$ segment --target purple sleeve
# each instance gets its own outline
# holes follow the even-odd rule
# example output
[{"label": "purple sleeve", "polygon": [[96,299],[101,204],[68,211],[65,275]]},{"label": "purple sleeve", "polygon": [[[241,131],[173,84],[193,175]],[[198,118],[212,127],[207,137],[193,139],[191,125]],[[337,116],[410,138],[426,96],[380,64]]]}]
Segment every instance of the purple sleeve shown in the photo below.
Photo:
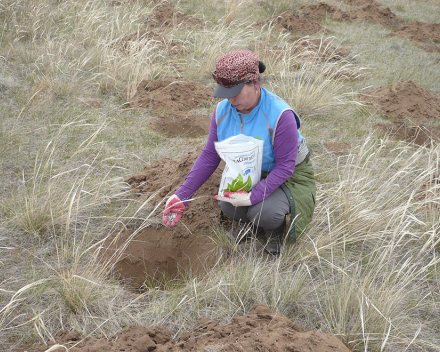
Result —
[{"label": "purple sleeve", "polygon": [[253,206],[254,205],[266,199],[275,189],[279,187],[293,174],[297,155],[298,139],[297,123],[294,115],[292,111],[288,110],[283,113],[280,118],[277,126],[274,141],[274,151],[276,164],[273,170],[269,173],[268,177],[262,180],[252,190],[250,199]]},{"label": "purple sleeve", "polygon": [[215,149],[214,142],[218,141],[217,132],[217,125],[214,112],[211,121],[208,139],[201,153],[195,162],[191,170],[186,177],[184,182],[175,193],[184,202],[185,206],[190,202],[184,200],[191,199],[194,194],[207,180],[217,168],[221,160]]}]

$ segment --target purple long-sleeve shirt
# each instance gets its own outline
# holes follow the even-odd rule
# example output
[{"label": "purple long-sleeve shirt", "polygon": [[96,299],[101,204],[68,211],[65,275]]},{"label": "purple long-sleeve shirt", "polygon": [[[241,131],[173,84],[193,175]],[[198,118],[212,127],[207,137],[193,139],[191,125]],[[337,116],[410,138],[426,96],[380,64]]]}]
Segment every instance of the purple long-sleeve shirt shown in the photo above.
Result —
[{"label": "purple long-sleeve shirt", "polygon": [[[297,153],[297,148],[291,148],[298,145],[298,133],[296,120],[292,111],[289,110],[282,113],[277,125],[274,141],[274,152],[276,165],[266,178],[262,180],[252,189],[250,198],[252,206],[266,199],[272,192],[283,184],[294,172]],[[186,178],[184,182],[175,193],[187,206],[188,202],[184,200],[191,199],[194,194],[207,180],[217,168],[221,160],[215,149],[214,142],[218,142],[217,129],[215,114],[213,114],[210,125],[210,129],[207,142]],[[244,114],[244,123],[246,123],[246,115]]]}]

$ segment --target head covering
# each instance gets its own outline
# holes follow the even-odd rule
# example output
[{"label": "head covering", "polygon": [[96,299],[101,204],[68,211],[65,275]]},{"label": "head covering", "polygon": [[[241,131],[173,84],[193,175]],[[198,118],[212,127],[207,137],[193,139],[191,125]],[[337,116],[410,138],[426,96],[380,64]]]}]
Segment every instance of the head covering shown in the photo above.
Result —
[{"label": "head covering", "polygon": [[213,79],[217,82],[217,86],[213,94],[214,97],[225,98],[230,98],[234,97],[240,93],[244,85],[249,82],[258,79],[260,75],[259,65],[260,63],[257,54],[247,50],[228,52],[219,58],[216,64],[216,70],[212,73]]}]

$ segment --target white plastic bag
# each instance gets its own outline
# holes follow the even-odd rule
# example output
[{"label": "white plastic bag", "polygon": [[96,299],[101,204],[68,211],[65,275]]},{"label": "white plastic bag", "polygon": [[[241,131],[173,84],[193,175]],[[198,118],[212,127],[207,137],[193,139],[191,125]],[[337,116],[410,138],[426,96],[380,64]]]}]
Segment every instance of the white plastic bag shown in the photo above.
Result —
[{"label": "white plastic bag", "polygon": [[240,134],[239,135],[231,137],[220,142],[215,142],[215,148],[221,159],[225,161],[226,165],[222,175],[218,194],[223,196],[223,192],[228,191],[236,192],[237,191],[250,191],[256,184],[260,182],[263,153],[263,149],[264,141]]}]

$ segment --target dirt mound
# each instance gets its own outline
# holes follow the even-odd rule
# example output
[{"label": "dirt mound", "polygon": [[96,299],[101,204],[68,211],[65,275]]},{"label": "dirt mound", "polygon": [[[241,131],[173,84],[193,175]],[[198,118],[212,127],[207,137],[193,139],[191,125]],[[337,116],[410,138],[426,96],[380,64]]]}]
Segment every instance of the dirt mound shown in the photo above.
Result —
[{"label": "dirt mound", "polygon": [[188,111],[200,107],[204,107],[213,101],[212,94],[213,90],[208,88],[197,82],[181,77],[168,77],[161,80],[143,80],[137,88],[137,92],[131,100],[130,107],[146,108],[163,117],[169,117],[183,111]]},{"label": "dirt mound", "polygon": [[417,43],[424,43],[423,48],[428,51],[436,51],[440,52],[440,24],[436,23],[408,22],[394,14],[388,7],[384,7],[373,0],[344,0],[344,2],[354,6],[347,11],[344,11],[328,4],[323,2],[316,5],[306,5],[301,7],[301,11],[305,18],[318,22],[326,18],[339,21],[356,22],[360,22],[365,21],[382,25],[384,27],[393,31],[393,36],[405,37]]},{"label": "dirt mound", "polygon": [[213,102],[212,89],[206,87],[199,83],[185,78],[173,77],[169,77],[161,80],[143,80],[139,85],[135,94],[130,102],[130,107],[135,108],[143,108],[152,111],[158,119],[152,123],[154,129],[159,132],[169,136],[187,136],[194,137],[207,134],[209,132],[210,116],[191,113],[190,110],[205,107]]},{"label": "dirt mound", "polygon": [[[261,303],[254,306],[248,315],[233,317],[232,322],[228,324],[219,324],[206,318],[201,318],[193,332],[183,332],[179,339],[173,340],[171,331],[165,327],[146,328],[140,327],[132,327],[121,332],[109,339],[98,339],[92,338],[82,343],[78,334],[65,332],[55,337],[56,343],[68,346],[77,346],[69,348],[70,352],[113,351],[140,352],[155,351],[159,352],[172,351],[249,351],[268,351],[336,352],[349,352],[349,350],[341,341],[331,334],[320,333],[315,331],[303,331],[284,315],[280,313],[272,313],[266,304]],[[49,346],[33,346],[18,352],[43,352]],[[61,347],[53,351],[64,351],[65,349]],[[53,347],[54,342],[48,344]]]},{"label": "dirt mound", "polygon": [[318,21],[328,18],[340,21],[356,22],[365,21],[376,23],[388,28],[394,29],[398,29],[404,24],[404,20],[395,15],[389,8],[385,8],[374,2],[367,2],[367,5],[353,7],[347,11],[343,11],[325,3],[320,3],[317,5],[306,5],[300,8],[301,10],[307,18],[309,18]]},{"label": "dirt mound", "polygon": [[393,119],[394,122],[398,124],[403,123],[407,118],[417,124],[423,124],[431,120],[440,118],[440,96],[433,93],[424,87],[410,80],[408,81],[401,81],[388,86],[378,88],[367,92],[368,97],[383,114]]},{"label": "dirt mound", "polygon": [[166,1],[163,1],[157,5],[154,11],[152,16],[147,17],[144,22],[147,25],[151,27],[176,27],[180,26],[187,27],[195,27],[202,26],[203,22],[198,19],[188,15],[176,9],[173,5]]},{"label": "dirt mound", "polygon": [[326,3],[321,2],[321,3],[314,5],[308,5],[302,6],[300,10],[306,18],[316,21],[320,21],[327,18],[333,18],[337,12],[343,14],[343,12],[335,7],[330,5]]},{"label": "dirt mound", "polygon": [[[135,287],[140,287],[146,279],[159,279],[165,276],[169,278],[177,277],[180,271],[199,273],[211,266],[216,258],[215,252],[217,247],[209,236],[213,234],[212,227],[219,224],[220,214],[220,208],[213,198],[217,193],[223,167],[223,163],[195,194],[195,199],[189,203],[180,222],[175,227],[168,227],[162,224],[154,224],[143,229],[127,229],[108,244],[109,249],[106,254],[111,255],[118,249],[125,247],[125,241],[134,236],[123,251],[123,255],[115,260],[115,272]],[[152,197],[151,204],[159,204],[167,196],[172,194],[182,183],[200,153],[201,149],[176,160],[162,159],[144,168],[143,172],[133,175],[126,180],[133,188],[132,192],[133,196],[142,200]],[[164,202],[156,209],[157,215],[160,219],[164,207]]]},{"label": "dirt mound", "polygon": [[[399,17],[392,12],[388,7],[385,8],[373,3],[357,8],[351,9],[347,13],[350,21],[357,22],[362,21],[366,21],[379,24],[387,28],[394,29],[400,28],[403,24],[404,20]],[[343,21],[346,18],[342,17]]]},{"label": "dirt mound", "polygon": [[269,23],[271,23],[277,28],[281,30],[287,30],[291,32],[305,34],[326,33],[330,32],[326,29],[319,23],[312,19],[310,19],[293,14],[285,12],[274,16],[269,19]]},{"label": "dirt mound", "polygon": [[[169,228],[162,225],[152,225],[135,233],[131,230],[127,230],[108,244],[107,255],[113,255],[118,248],[121,252],[116,254],[114,262],[114,272],[119,279],[130,286],[137,289],[143,289],[147,286],[161,286],[165,280],[178,279],[183,275],[190,273],[194,275],[200,275],[213,266],[218,257],[217,248],[213,240],[208,236],[213,233],[208,225],[205,230],[195,229],[187,224],[201,219],[199,215],[199,219],[184,219],[174,228]],[[199,212],[203,213],[206,209],[201,208]],[[214,214],[213,208],[207,210]],[[218,219],[213,219],[213,224]]]},{"label": "dirt mound", "polygon": [[381,128],[398,136],[407,140],[414,141],[418,144],[422,144],[433,139],[438,140],[440,136],[439,132],[439,128],[432,124],[432,122],[437,122],[440,117],[440,96],[433,93],[424,87],[410,80],[408,81],[401,81],[391,85],[368,91],[364,98],[372,103],[375,108],[382,114],[391,119],[394,124],[393,126],[382,126]]},{"label": "dirt mound", "polygon": [[405,25],[401,30],[397,31],[394,35],[402,37],[406,37],[410,39],[415,42],[420,43],[432,42],[435,44],[428,44],[423,47],[429,51],[435,51],[440,52],[440,23],[424,23],[417,21],[415,22],[411,22]]}]

